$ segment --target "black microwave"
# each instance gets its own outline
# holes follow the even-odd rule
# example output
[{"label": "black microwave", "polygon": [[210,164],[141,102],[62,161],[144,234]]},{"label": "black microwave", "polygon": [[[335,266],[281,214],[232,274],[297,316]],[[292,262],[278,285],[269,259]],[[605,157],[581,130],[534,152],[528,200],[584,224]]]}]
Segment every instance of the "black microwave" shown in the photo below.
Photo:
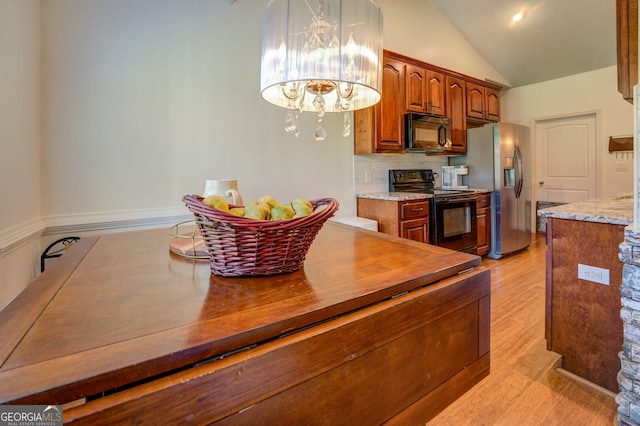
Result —
[{"label": "black microwave", "polygon": [[416,114],[405,114],[405,152],[419,152],[423,153],[436,152],[442,152],[451,149],[451,128],[450,119],[446,117],[439,117]]}]

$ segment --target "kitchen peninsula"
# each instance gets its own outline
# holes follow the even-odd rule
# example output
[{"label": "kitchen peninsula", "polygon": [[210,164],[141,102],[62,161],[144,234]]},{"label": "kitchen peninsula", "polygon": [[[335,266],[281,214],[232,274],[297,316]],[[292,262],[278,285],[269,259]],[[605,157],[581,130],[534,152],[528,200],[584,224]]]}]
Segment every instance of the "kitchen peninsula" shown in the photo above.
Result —
[{"label": "kitchen peninsula", "polygon": [[64,421],[71,424],[244,424],[259,421],[263,424],[418,424],[427,421],[490,372],[490,276],[479,257],[328,221],[313,242],[303,269],[292,273],[265,277],[228,278],[211,275],[207,260],[188,260],[168,252],[168,230],[137,231],[81,239],[0,313],[0,404],[65,404]]},{"label": "kitchen peninsula", "polygon": [[633,222],[633,197],[624,196],[566,204],[539,210],[538,216],[547,217],[546,324],[545,334],[548,349],[562,355],[562,368],[613,392],[618,392],[617,374],[621,368],[618,353],[622,350],[623,326],[620,316],[621,302],[622,262],[618,259],[619,246],[624,240],[624,228]]}]

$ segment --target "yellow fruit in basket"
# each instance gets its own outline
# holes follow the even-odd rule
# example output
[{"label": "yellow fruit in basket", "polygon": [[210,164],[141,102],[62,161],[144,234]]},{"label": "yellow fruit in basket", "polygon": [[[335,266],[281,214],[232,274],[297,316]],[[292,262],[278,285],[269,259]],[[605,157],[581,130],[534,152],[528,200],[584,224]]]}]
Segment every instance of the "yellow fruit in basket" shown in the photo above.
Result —
[{"label": "yellow fruit in basket", "polygon": [[229,210],[229,213],[233,214],[237,216],[243,217],[245,214],[245,209],[242,207],[234,207]]},{"label": "yellow fruit in basket", "polygon": [[295,213],[293,209],[290,205],[285,205],[279,204],[271,208],[271,220],[284,220],[289,219],[293,217]]},{"label": "yellow fruit in basket", "polygon": [[313,210],[313,207],[311,203],[308,199],[304,198],[297,198],[291,202],[291,205],[296,212],[299,206],[306,206],[312,210]]},{"label": "yellow fruit in basket", "polygon": [[313,208],[306,205],[298,205],[296,209],[295,207],[295,212],[294,216],[295,218],[309,215],[313,213]]},{"label": "yellow fruit in basket", "polygon": [[244,217],[246,217],[261,220],[270,220],[270,206],[265,202],[253,201],[244,206],[245,212]]},{"label": "yellow fruit in basket", "polygon": [[274,197],[270,195],[264,195],[257,200],[260,202],[264,202],[268,204],[269,204],[270,208],[272,208],[278,205],[278,204]]},{"label": "yellow fruit in basket", "polygon": [[227,201],[222,196],[218,195],[210,195],[203,199],[203,203],[211,207],[227,212],[229,212],[229,206]]}]

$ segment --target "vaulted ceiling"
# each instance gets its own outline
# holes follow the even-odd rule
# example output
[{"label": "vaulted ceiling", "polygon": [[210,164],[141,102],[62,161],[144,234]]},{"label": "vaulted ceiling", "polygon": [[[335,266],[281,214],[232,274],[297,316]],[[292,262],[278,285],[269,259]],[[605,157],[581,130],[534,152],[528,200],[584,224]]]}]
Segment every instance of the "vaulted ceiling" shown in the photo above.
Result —
[{"label": "vaulted ceiling", "polygon": [[[424,0],[432,2],[485,58],[515,87],[608,67],[616,64],[616,21],[615,0]],[[512,16],[519,11],[524,11],[524,18],[516,23],[511,20]]]}]

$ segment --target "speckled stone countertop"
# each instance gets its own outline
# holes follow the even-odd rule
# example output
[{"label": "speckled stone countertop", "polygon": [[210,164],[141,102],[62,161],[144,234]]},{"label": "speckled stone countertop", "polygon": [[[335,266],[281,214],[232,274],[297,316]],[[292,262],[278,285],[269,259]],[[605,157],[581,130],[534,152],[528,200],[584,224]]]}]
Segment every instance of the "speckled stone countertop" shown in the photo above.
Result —
[{"label": "speckled stone countertop", "polygon": [[381,200],[394,201],[400,201],[423,200],[432,198],[432,194],[420,193],[398,192],[379,192],[377,193],[366,193],[356,194],[356,198],[364,198]]},{"label": "speckled stone countertop", "polygon": [[596,199],[566,204],[547,208],[539,210],[537,215],[541,217],[547,217],[592,222],[625,225],[629,225],[633,223],[633,207],[634,201],[632,196],[622,196],[600,199]]},{"label": "speckled stone countertop", "polygon": [[[356,198],[363,198],[383,200],[394,201],[405,201],[418,200],[429,199],[433,197],[433,194],[420,193],[398,192],[378,192],[374,193],[364,193],[356,194]],[[486,193],[492,191],[485,189],[467,189],[463,190],[476,193]]]}]

